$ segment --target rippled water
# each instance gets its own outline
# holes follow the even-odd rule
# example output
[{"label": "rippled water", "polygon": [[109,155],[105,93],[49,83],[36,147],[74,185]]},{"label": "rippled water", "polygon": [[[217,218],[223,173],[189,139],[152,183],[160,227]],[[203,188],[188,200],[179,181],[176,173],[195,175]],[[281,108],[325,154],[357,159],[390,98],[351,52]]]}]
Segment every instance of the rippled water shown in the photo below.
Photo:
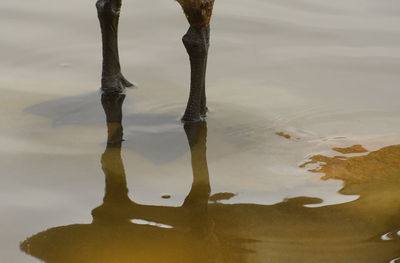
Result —
[{"label": "rippled water", "polygon": [[[398,105],[400,77],[400,3],[396,1],[353,0],[331,3],[314,0],[260,1],[216,0],[213,18],[207,80],[207,90],[210,113],[205,126],[185,130],[179,121],[188,96],[189,64],[181,39],[187,28],[187,22],[176,2],[161,0],[124,2],[120,27],[120,57],[125,76],[140,88],[128,91],[123,106],[123,131],[125,140],[121,147],[107,145],[107,132],[118,132],[118,122],[107,126],[99,92],[101,63],[100,31],[93,2],[36,0],[0,2],[0,88],[1,92],[0,163],[2,174],[0,181],[0,262],[172,262],[396,262],[400,256],[400,161],[400,110]],[[211,200],[205,201],[201,186],[211,186]]]}]

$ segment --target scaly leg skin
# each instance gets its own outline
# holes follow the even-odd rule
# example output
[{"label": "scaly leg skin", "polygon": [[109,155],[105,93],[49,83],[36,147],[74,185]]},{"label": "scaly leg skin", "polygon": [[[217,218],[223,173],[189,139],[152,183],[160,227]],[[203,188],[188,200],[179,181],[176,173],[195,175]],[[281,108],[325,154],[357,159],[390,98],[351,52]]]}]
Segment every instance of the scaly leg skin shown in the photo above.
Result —
[{"label": "scaly leg skin", "polygon": [[210,35],[210,28],[208,27],[206,31],[207,31],[206,33],[207,51],[205,59],[204,72],[204,78],[202,90],[202,96],[200,106],[200,117],[204,119],[205,118],[206,118],[208,110],[206,103],[206,93],[205,89],[206,75],[207,64],[208,54],[209,43]]},{"label": "scaly leg skin", "polygon": [[200,30],[191,26],[183,38],[183,42],[190,59],[191,69],[191,75],[190,94],[185,113],[181,120],[184,122],[199,122],[203,116],[204,118],[207,112],[205,90],[205,84],[206,68],[209,45],[209,40],[210,30],[208,26],[206,30]]},{"label": "scaly leg skin", "polygon": [[209,46],[210,30],[210,20],[212,15],[214,0],[176,0],[181,6],[191,27],[183,38],[183,42],[189,55],[191,67],[191,77],[190,94],[185,113],[182,118],[182,122],[186,123],[197,122],[206,116],[207,112],[205,86],[207,59]]},{"label": "scaly leg skin", "polygon": [[119,60],[118,43],[118,28],[121,5],[121,0],[98,0],[96,4],[102,35],[103,60],[102,69],[101,89],[106,92],[122,92],[127,87],[135,88],[135,86],[127,80],[125,78],[122,74]]}]

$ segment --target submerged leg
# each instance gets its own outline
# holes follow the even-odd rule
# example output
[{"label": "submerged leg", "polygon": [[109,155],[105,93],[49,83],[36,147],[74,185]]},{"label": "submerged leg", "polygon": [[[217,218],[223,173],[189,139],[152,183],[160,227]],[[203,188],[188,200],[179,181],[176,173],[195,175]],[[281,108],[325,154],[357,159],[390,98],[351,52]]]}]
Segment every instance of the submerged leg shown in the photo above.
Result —
[{"label": "submerged leg", "polygon": [[207,60],[209,44],[209,39],[210,31],[209,27],[205,30],[202,31],[191,26],[183,38],[183,42],[190,58],[191,70],[191,75],[190,94],[186,109],[181,121],[188,122],[193,122],[200,121],[201,117],[205,116],[207,111],[205,89],[205,83]]},{"label": "submerged leg", "polygon": [[102,74],[101,87],[103,91],[114,91],[121,92],[126,87],[134,87],[134,85],[125,79],[121,72],[120,61],[119,63],[118,40],[118,28],[121,5],[121,0],[98,0],[96,4],[102,35],[103,60],[102,69]]}]

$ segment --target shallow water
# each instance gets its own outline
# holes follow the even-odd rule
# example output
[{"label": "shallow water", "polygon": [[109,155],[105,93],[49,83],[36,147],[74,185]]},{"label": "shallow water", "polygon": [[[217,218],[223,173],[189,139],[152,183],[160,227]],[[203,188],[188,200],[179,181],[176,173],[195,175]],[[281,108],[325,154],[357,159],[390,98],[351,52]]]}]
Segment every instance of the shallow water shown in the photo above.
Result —
[{"label": "shallow water", "polygon": [[[188,95],[189,68],[187,56],[180,40],[188,25],[175,1],[124,1],[120,29],[120,57],[125,76],[139,85],[139,89],[127,91],[122,108],[123,143],[121,148],[107,143],[107,131],[113,134],[118,131],[119,123],[106,125],[99,89],[101,64],[100,32],[93,3],[74,0],[66,2],[19,0],[0,3],[0,28],[3,33],[0,42],[0,87],[1,91],[0,162],[2,173],[0,184],[0,262],[238,262],[395,262],[400,255],[400,162],[400,123],[398,102],[400,78],[400,3],[396,1],[351,0],[340,3],[324,3],[315,0],[261,1],[217,0],[213,17],[207,81],[207,93],[210,111],[206,124],[185,130],[179,121]],[[210,201],[205,200],[203,186],[212,188]]]}]

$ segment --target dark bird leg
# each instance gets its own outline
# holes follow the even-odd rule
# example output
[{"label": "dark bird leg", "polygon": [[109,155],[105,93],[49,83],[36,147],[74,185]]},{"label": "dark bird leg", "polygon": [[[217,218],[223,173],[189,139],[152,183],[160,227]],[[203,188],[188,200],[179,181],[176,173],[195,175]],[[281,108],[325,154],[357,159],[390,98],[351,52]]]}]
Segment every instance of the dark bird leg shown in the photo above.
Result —
[{"label": "dark bird leg", "polygon": [[114,91],[119,92],[123,91],[125,87],[134,87],[134,85],[125,79],[121,72],[120,61],[119,63],[118,40],[118,28],[121,5],[121,0],[98,0],[96,4],[97,11],[102,33],[103,62],[102,67],[102,74],[101,87],[103,91]]},{"label": "dark bird leg", "polygon": [[204,78],[202,90],[202,95],[200,107],[200,115],[203,119],[204,118],[207,116],[208,108],[206,102],[206,92],[205,87],[207,66],[208,56],[208,52],[210,36],[210,28],[208,27],[206,31],[207,52],[205,59],[204,74]]},{"label": "dark bird leg", "polygon": [[204,30],[197,29],[191,26],[183,38],[183,42],[190,59],[191,69],[191,75],[190,94],[185,113],[181,120],[184,122],[196,122],[201,120],[201,117],[205,117],[207,110],[206,104],[205,83],[207,61],[209,45],[210,28],[208,27]]}]

